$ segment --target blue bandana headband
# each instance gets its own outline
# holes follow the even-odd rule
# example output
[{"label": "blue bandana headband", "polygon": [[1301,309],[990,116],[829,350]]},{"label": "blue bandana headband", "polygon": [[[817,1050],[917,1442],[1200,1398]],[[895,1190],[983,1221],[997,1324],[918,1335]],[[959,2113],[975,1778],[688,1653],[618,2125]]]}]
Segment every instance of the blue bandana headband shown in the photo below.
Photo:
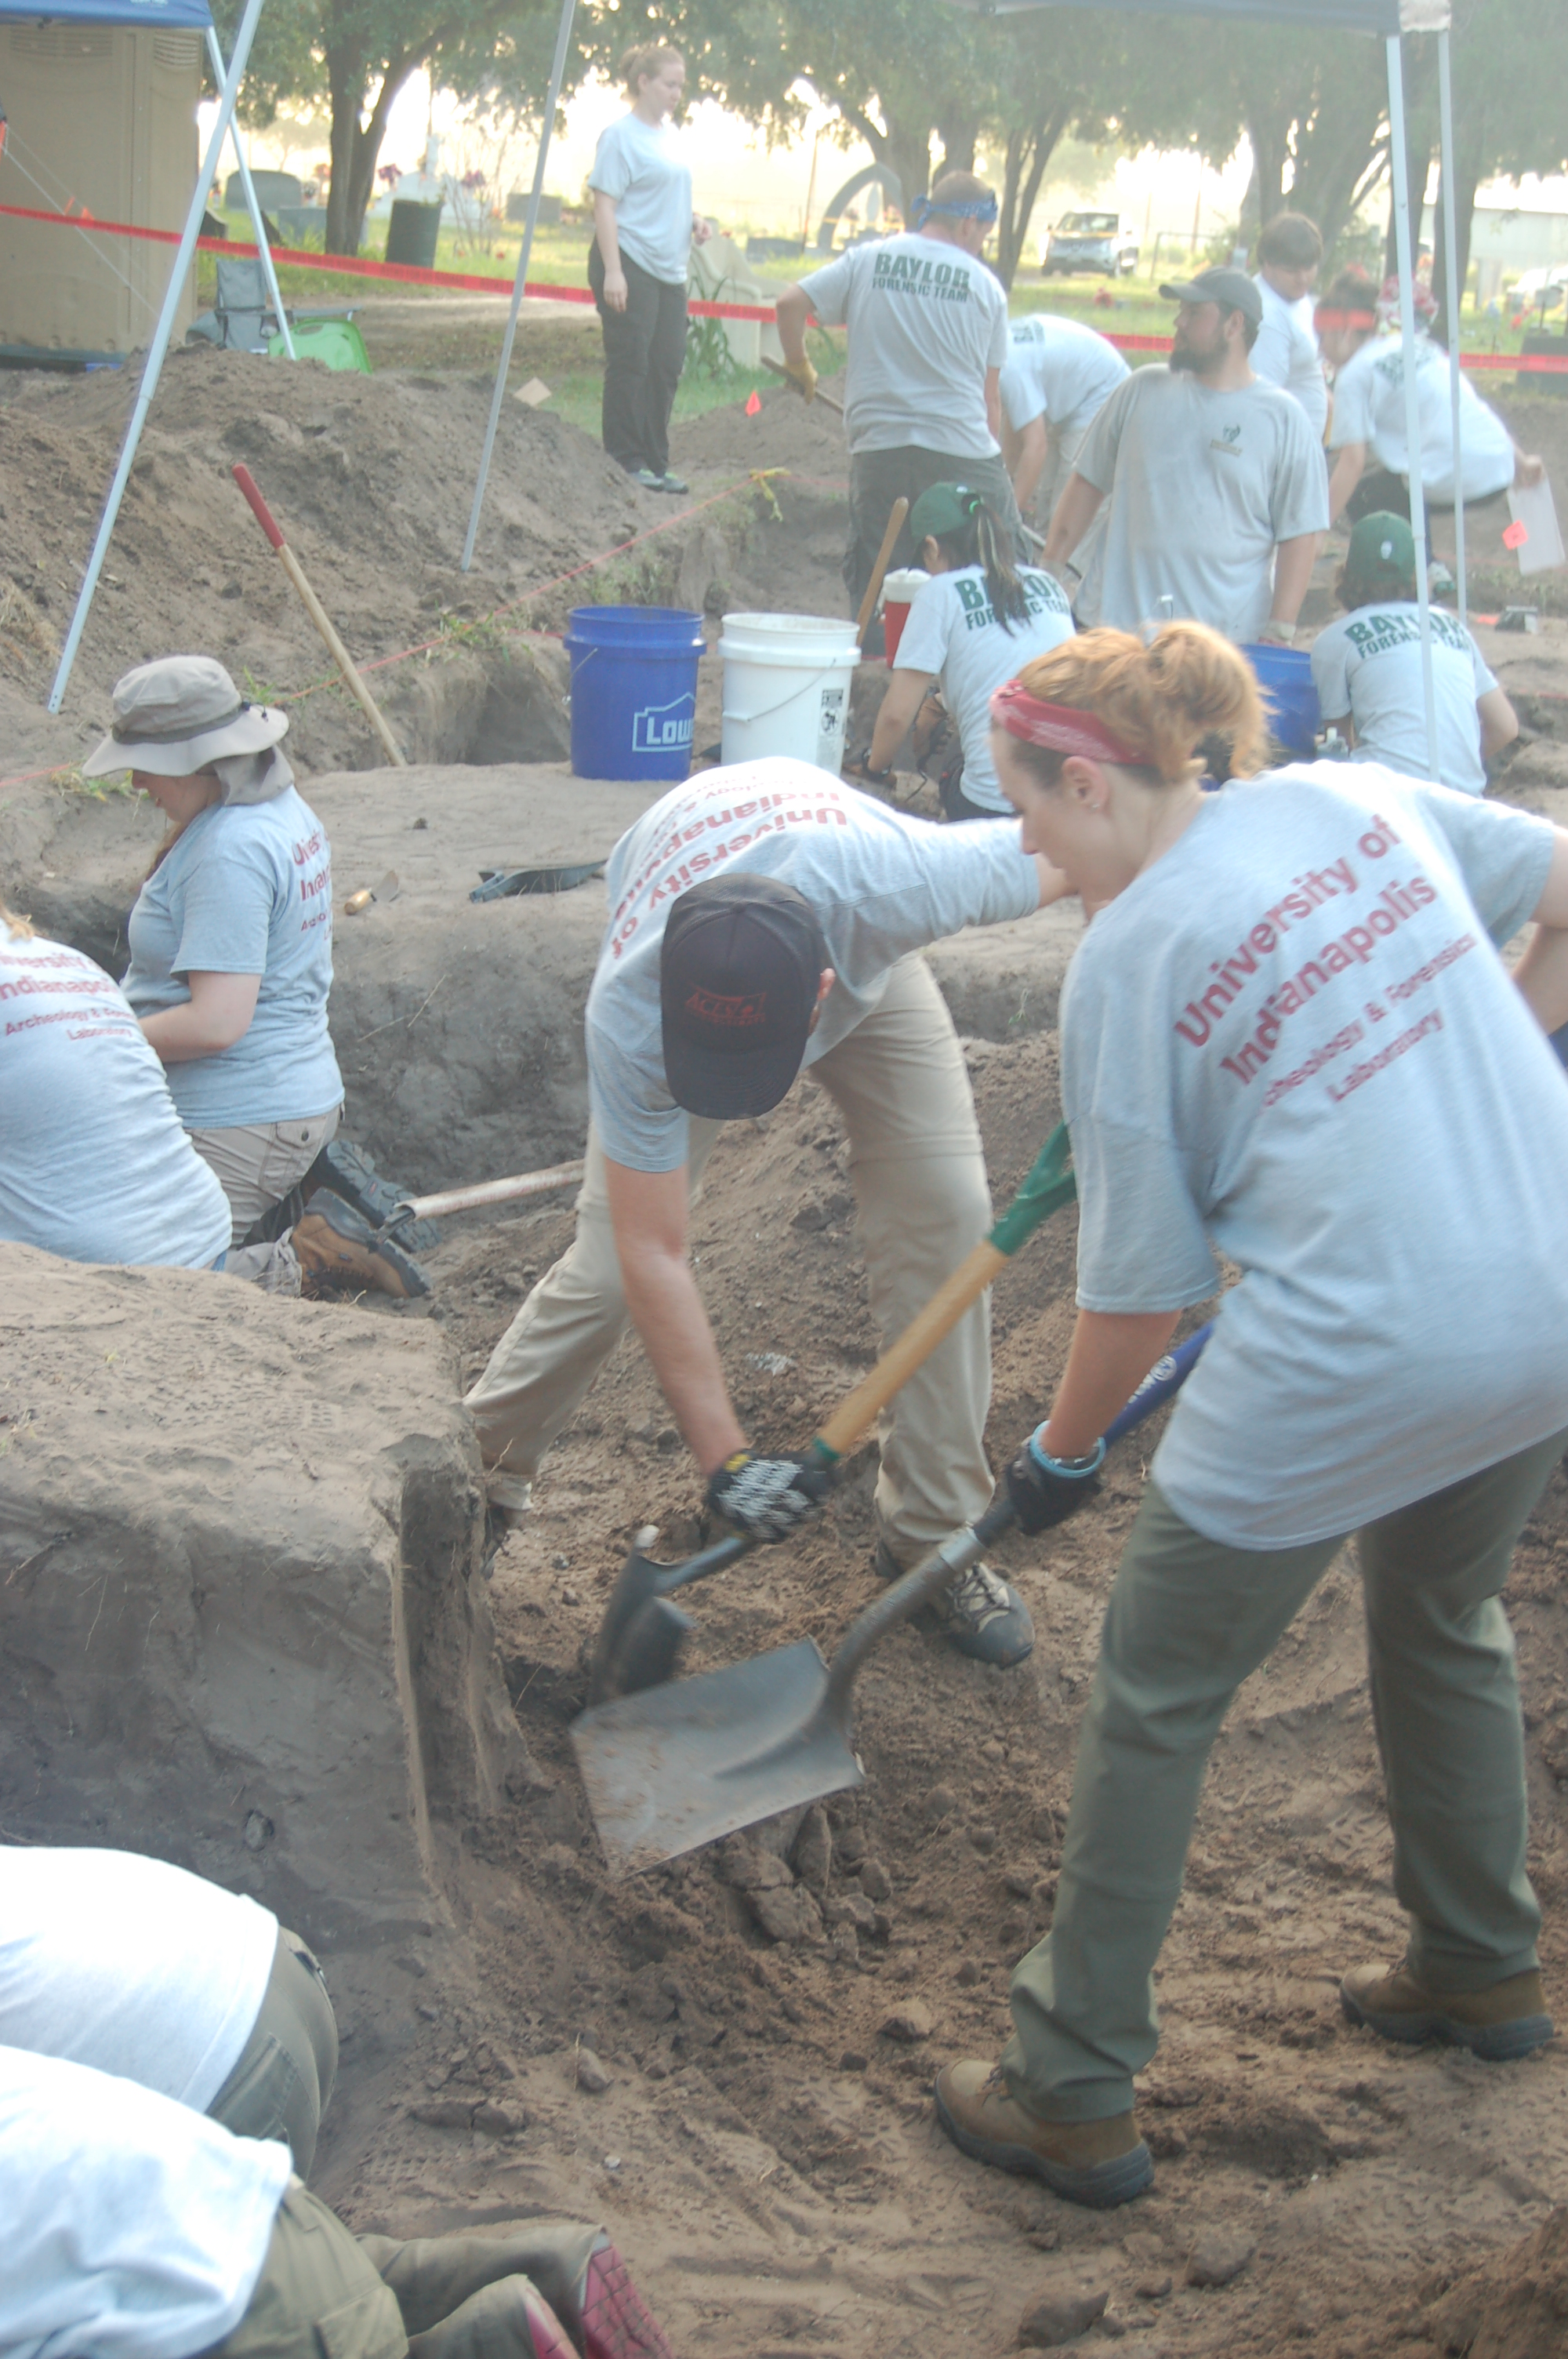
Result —
[{"label": "blue bandana headband", "polygon": [[959,219],[974,219],[988,225],[995,223],[999,217],[999,209],[994,194],[977,199],[953,199],[939,201],[927,197],[917,198],[911,208],[910,223],[912,229],[918,231],[933,214]]}]

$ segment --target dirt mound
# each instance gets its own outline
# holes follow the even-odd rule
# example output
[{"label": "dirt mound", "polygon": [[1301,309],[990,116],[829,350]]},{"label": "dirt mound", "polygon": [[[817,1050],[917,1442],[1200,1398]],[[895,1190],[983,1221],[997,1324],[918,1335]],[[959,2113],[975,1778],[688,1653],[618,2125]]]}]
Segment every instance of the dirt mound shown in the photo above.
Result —
[{"label": "dirt mound", "polygon": [[1568,2351],[1568,2210],[1558,2208],[1530,2235],[1467,2275],[1437,2302],[1422,2323],[1432,2346],[1447,2359],[1563,2359]]}]

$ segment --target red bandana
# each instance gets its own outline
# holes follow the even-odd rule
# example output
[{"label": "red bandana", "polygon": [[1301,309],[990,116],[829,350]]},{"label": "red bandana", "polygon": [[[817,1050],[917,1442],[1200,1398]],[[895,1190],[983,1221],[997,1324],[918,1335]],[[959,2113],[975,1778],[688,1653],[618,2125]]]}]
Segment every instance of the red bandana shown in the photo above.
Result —
[{"label": "red bandana", "polygon": [[1036,699],[1015,679],[994,692],[989,708],[993,723],[1024,742],[1073,755],[1133,766],[1146,766],[1149,757],[1127,748],[1092,712]]},{"label": "red bandana", "polygon": [[1378,315],[1374,310],[1358,308],[1346,310],[1323,306],[1314,310],[1314,328],[1318,333],[1334,330],[1371,331],[1378,326]]}]

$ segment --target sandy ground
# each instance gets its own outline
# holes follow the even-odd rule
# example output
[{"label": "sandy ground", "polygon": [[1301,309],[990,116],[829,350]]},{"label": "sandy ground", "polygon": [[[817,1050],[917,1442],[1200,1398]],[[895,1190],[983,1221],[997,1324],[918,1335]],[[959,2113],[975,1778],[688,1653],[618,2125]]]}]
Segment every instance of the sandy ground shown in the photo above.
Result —
[{"label": "sandy ground", "polygon": [[[1347,1964],[1400,1951],[1353,1563],[1343,1560],[1235,1710],[1214,1756],[1184,1896],[1158,1975],[1165,2038],[1140,2096],[1159,2179],[1137,2206],[1101,2219],[963,2160],[935,2128],[927,2088],[946,2056],[996,2052],[1011,1961],[1048,1926],[1075,1745],[1105,1599],[1154,1438],[1121,1456],[1097,1506],[1044,1548],[1008,1543],[1000,1560],[1031,1600],[1040,1640],[1030,1662],[1004,1675],[964,1664],[917,1630],[890,1640],[860,1680],[858,1732],[867,1783],[812,1819],[618,1886],[606,1878],[566,1733],[585,1695],[584,1652],[633,1532],[651,1521],[672,1556],[697,1543],[698,1486],[638,1347],[624,1343],[544,1469],[533,1520],[496,1558],[490,1588],[509,1689],[548,1790],[467,1832],[451,1886],[469,1962],[410,1954],[402,2053],[373,2069],[348,2058],[318,2181],[354,2224],[407,2233],[576,2210],[609,2220],[680,2352],[719,2359],[889,2359],[1012,2348],[1022,2314],[1048,2295],[1106,2295],[1098,2336],[1152,2359],[1568,2352],[1556,2206],[1568,2201],[1564,2062],[1555,2045],[1517,2068],[1387,2049],[1340,2022],[1335,1984]],[[403,897],[340,926],[336,1023],[359,1128],[396,1177],[429,1185],[570,1151],[581,1097],[577,1021],[601,905],[592,886],[547,909],[463,899],[478,865],[605,849],[633,789],[573,788],[550,760],[467,769],[449,752],[400,778],[364,767],[351,716],[310,741],[309,784],[333,830],[341,892],[396,868]],[[65,734],[34,727],[49,645],[5,638],[12,747],[81,744],[119,666],[185,632],[290,679],[308,677],[313,648],[225,476],[230,455],[260,454],[319,584],[380,652],[454,592],[452,420],[482,413],[472,381],[317,380],[297,416],[270,374],[194,363],[166,380],[179,399],[126,531],[125,591],[99,610]],[[766,1440],[803,1441],[875,1354],[836,1114],[806,1082],[766,1123],[734,1127],[715,1157],[694,1241],[701,1280],[745,1419]],[[676,455],[696,489],[782,465],[777,519],[757,495],[744,533],[681,546],[713,603],[836,608],[842,455],[822,420],[781,398],[686,428]],[[1066,925],[947,945],[937,968],[960,1017],[999,1201],[1016,1183],[1056,1115],[1054,989],[1073,939]],[[736,1567],[698,1598],[695,1669],[813,1635],[824,1647],[871,1594],[870,1455],[860,1455],[816,1534]],[[1511,1600],[1520,1647],[1548,1986],[1560,2000],[1567,1913],[1568,1638],[1562,1596],[1568,1497],[1560,1477],[1522,1544]],[[654,516],[572,429],[517,413],[487,573],[464,596],[502,593]],[[153,831],[134,809],[36,784],[0,792],[0,874],[31,890],[58,929],[109,940]],[[48,573],[116,429],[121,387],[27,387],[0,405],[0,490],[11,575]],[[570,1230],[556,1201],[449,1227],[430,1258],[434,1297],[378,1316],[436,1321],[470,1375]],[[991,1450],[998,1462],[1044,1408],[1072,1320],[1073,1217],[1062,1214],[998,1283]],[[1567,783],[1565,624],[1487,641],[1529,724],[1504,790],[1549,809]],[[1246,2259],[1224,2287],[1187,2283],[1194,2245],[1226,2236]],[[481,2095],[503,2093],[527,2125],[496,2139],[466,2125]],[[796,1939],[771,1935],[762,1875],[786,1876]],[[440,1094],[470,1060],[465,1132]],[[601,2059],[610,2086],[589,2094],[576,2073],[584,2047]]]}]

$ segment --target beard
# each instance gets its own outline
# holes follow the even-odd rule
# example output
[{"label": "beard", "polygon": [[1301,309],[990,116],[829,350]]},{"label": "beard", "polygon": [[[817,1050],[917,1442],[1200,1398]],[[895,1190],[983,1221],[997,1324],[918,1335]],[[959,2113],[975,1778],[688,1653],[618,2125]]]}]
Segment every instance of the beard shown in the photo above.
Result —
[{"label": "beard", "polygon": [[1169,355],[1169,366],[1173,372],[1182,371],[1201,374],[1211,364],[1215,356],[1198,351],[1187,344],[1177,342]]}]

